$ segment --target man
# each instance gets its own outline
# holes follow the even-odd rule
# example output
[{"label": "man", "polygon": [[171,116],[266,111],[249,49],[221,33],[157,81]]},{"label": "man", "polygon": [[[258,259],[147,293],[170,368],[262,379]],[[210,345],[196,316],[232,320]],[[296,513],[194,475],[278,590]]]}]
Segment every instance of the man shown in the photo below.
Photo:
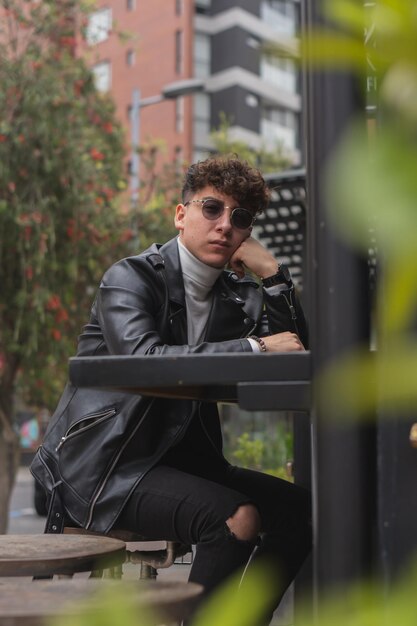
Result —
[{"label": "man", "polygon": [[[127,394],[76,388],[68,384],[31,469],[51,495],[47,532],[60,532],[64,516],[83,528],[104,532],[115,526],[133,530],[152,539],[163,538],[197,546],[189,580],[203,584],[207,594],[251,559],[266,558],[277,573],[277,591],[269,616],[310,550],[310,500],[307,492],[287,482],[256,472],[231,466],[222,454],[221,431],[215,404],[185,400],[147,398]],[[175,224],[180,236],[161,246],[156,244],[140,255],[121,260],[105,272],[88,321],[79,340],[78,356],[115,354],[162,355],[241,353],[266,352],[302,351],[307,340],[305,320],[288,273],[261,244],[250,236],[256,213],[266,208],[270,193],[260,172],[236,158],[213,157],[191,166],[185,177],[182,202],[175,209]],[[247,269],[257,278],[244,274]]]}]

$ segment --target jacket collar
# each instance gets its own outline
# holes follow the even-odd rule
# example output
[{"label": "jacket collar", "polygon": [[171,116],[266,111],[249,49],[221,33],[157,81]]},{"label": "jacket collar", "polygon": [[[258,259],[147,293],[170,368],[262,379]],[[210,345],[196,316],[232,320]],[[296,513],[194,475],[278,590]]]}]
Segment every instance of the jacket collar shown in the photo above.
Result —
[{"label": "jacket collar", "polygon": [[176,238],[173,238],[166,243],[160,248],[159,252],[164,260],[167,283],[169,288],[170,300],[185,307],[185,293],[177,242]]}]

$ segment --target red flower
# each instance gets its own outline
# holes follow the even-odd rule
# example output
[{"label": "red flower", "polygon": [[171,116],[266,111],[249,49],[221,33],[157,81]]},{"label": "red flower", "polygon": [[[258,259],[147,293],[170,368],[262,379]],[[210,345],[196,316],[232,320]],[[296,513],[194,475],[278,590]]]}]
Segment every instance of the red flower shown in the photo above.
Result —
[{"label": "red flower", "polygon": [[85,81],[80,79],[74,82],[74,92],[76,96],[80,95],[82,91],[83,85],[84,87]]},{"label": "red flower", "polygon": [[90,150],[90,154],[93,159],[93,160],[100,161],[104,159],[104,154],[98,150],[94,147]]},{"label": "red flower", "polygon": [[58,295],[54,294],[49,299],[46,304],[46,309],[49,311],[56,310],[60,308],[61,307],[61,303],[60,299]]},{"label": "red flower", "polygon": [[5,142],[7,138],[6,135],[2,134],[0,134],[0,143]]},{"label": "red flower", "polygon": [[107,187],[103,188],[102,192],[108,200],[111,200],[114,196],[114,191],[110,188]]},{"label": "red flower", "polygon": [[119,238],[120,243],[121,242],[125,242],[130,240],[133,239],[134,235],[133,230],[131,229],[125,229],[121,234]]},{"label": "red flower", "polygon": [[113,126],[111,122],[105,122],[102,127],[105,132],[110,134],[111,133],[113,132]]},{"label": "red flower", "polygon": [[61,340],[62,336],[62,335],[59,329],[53,328],[51,331],[52,336],[55,341],[57,341]]},{"label": "red flower", "polygon": [[13,193],[13,191],[14,193],[16,189],[16,185],[13,181],[9,182],[7,186],[8,186],[9,191]]},{"label": "red flower", "polygon": [[55,320],[58,324],[64,321],[67,321],[69,318],[67,311],[63,308],[60,308],[57,312],[55,316]]},{"label": "red flower", "polygon": [[73,37],[67,36],[63,36],[61,37],[60,38],[60,43],[63,47],[74,48],[76,44],[76,39]]},{"label": "red flower", "polygon": [[26,242],[30,241],[32,234],[32,228],[29,226],[25,226],[24,231],[24,239]]},{"label": "red flower", "polygon": [[25,271],[25,275],[28,280],[32,280],[33,276],[33,268],[30,266],[28,266]]}]

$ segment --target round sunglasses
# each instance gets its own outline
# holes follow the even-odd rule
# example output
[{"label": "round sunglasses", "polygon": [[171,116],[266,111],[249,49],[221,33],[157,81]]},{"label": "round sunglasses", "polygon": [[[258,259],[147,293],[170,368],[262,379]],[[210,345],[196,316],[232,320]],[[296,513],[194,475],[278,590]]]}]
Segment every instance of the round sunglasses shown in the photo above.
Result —
[{"label": "round sunglasses", "polygon": [[[200,200],[190,200],[183,204],[186,206],[191,203],[201,203],[202,211],[204,217],[209,220],[216,220],[223,214],[225,209],[230,207],[225,205],[223,201],[213,198],[204,198]],[[230,217],[230,221],[233,227],[241,230],[245,230],[251,227],[256,219],[250,211],[244,208],[237,207],[232,210]]]}]

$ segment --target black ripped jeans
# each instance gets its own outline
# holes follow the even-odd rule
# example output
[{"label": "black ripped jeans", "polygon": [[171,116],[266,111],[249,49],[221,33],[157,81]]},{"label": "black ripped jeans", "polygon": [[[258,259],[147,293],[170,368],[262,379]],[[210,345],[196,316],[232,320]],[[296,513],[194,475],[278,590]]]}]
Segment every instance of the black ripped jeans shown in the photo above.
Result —
[{"label": "black ripped jeans", "polygon": [[[194,473],[166,465],[158,465],[146,475],[128,501],[118,521],[117,526],[135,531],[152,539],[166,539],[196,545],[196,553],[188,580],[204,585],[206,596],[229,576],[246,566],[253,552],[249,566],[260,558],[267,559],[276,572],[277,588],[276,595],[262,623],[268,623],[284,592],[295,576],[311,548],[311,508],[309,492],[286,481],[262,473],[233,466],[223,463],[214,463],[210,468],[200,469]],[[242,504],[253,503],[260,513],[262,528],[258,542],[239,541],[231,534],[225,522]]]}]

